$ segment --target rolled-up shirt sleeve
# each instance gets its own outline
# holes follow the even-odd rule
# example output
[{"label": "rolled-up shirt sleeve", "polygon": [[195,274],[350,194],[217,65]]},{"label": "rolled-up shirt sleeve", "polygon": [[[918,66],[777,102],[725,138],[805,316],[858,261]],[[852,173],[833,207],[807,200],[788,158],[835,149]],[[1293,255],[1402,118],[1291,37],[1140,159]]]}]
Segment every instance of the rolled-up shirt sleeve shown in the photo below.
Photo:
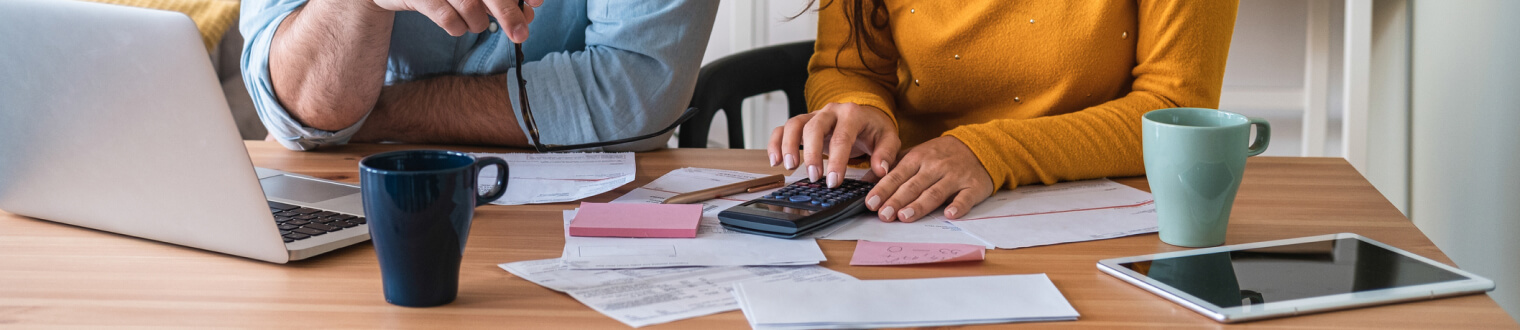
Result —
[{"label": "rolled-up shirt sleeve", "polygon": [[[589,0],[586,9],[590,24],[585,31],[585,50],[551,53],[538,60],[524,65],[524,75],[529,81],[527,88],[541,139],[547,144],[573,144],[613,140],[651,133],[673,123],[689,105],[718,6],[718,1],[704,0],[629,1],[625,0]],[[611,151],[640,151],[660,148],[666,144],[670,134],[661,137],[604,148]],[[515,79],[509,78],[509,92],[514,100],[518,97]],[[515,109],[521,123],[521,109]]]},{"label": "rolled-up shirt sleeve", "polygon": [[241,4],[241,14],[239,29],[245,39],[241,61],[244,81],[263,124],[279,143],[292,150],[310,150],[322,146],[346,143],[362,126],[364,119],[347,128],[337,131],[326,131],[305,126],[293,118],[280,103],[275,95],[269,69],[270,47],[277,28],[291,12],[305,4],[308,0],[244,0]]}]

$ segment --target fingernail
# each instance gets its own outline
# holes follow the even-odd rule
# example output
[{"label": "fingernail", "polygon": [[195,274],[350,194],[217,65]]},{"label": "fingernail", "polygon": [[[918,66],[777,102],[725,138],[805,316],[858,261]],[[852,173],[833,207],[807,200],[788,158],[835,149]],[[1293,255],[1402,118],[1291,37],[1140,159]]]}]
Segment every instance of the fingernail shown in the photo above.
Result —
[{"label": "fingernail", "polygon": [[894,208],[887,206],[882,209],[879,213],[884,221],[892,221],[895,217],[896,213],[894,213]]},{"label": "fingernail", "polygon": [[818,166],[814,165],[810,165],[808,168],[809,177],[810,181],[814,182],[818,182],[820,180],[820,176]]},{"label": "fingernail", "polygon": [[945,211],[946,217],[949,218],[955,218],[958,213],[958,212],[957,208],[952,206],[953,207],[947,207]]},{"label": "fingernail", "polygon": [[512,35],[515,39],[519,40],[519,43],[525,42],[528,35],[528,27],[524,24],[525,25],[520,25],[515,28]]},{"label": "fingernail", "polygon": [[789,170],[793,170],[797,167],[795,156],[791,154],[784,155],[785,168]]},{"label": "fingernail", "polygon": [[880,197],[876,195],[872,195],[867,199],[866,203],[868,207],[872,209],[876,209],[880,203]]},{"label": "fingernail", "polygon": [[889,170],[887,161],[884,160],[880,162],[879,166],[883,172],[887,172]]},{"label": "fingernail", "polygon": [[911,219],[915,212],[910,208],[905,208],[899,212],[899,219],[903,221],[908,221],[906,220]]},{"label": "fingernail", "polygon": [[773,153],[769,153],[769,162],[771,167],[777,166],[778,164],[778,158],[777,154]]},{"label": "fingernail", "polygon": [[841,182],[838,172],[831,172],[827,174],[828,186],[830,188],[834,188],[840,186]]}]

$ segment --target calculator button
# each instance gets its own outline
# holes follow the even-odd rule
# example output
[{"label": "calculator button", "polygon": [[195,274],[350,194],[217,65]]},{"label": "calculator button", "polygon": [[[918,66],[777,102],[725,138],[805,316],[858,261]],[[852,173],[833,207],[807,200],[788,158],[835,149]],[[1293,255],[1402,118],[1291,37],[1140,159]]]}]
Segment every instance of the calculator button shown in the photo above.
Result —
[{"label": "calculator button", "polygon": [[819,199],[815,199],[811,201],[812,204],[817,205],[821,204],[824,201]]},{"label": "calculator button", "polygon": [[800,195],[798,196],[791,196],[788,201],[801,203],[803,202],[807,202],[813,199],[811,198],[813,197]]}]

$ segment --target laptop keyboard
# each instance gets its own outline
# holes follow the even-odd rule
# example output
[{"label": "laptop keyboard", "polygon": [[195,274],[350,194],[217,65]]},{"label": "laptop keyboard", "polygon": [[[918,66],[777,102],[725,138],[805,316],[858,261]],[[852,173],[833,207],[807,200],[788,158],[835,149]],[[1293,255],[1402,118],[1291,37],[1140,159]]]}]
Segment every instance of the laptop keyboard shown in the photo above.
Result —
[{"label": "laptop keyboard", "polygon": [[268,200],[268,204],[280,231],[286,243],[322,235],[367,223],[366,218],[351,215],[281,203]]}]

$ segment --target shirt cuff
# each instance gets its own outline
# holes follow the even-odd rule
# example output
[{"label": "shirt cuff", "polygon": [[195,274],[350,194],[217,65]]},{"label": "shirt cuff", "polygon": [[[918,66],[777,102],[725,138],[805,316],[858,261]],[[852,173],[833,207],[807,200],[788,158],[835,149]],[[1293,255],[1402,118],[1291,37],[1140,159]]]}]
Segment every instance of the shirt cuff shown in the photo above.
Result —
[{"label": "shirt cuff", "polygon": [[[574,95],[584,95],[578,79],[541,79],[542,83],[527,83],[527,90],[530,105],[541,143],[566,145],[598,142],[602,140],[592,126],[587,103],[578,98],[565,96]],[[542,77],[561,74],[572,75],[573,69],[568,67],[567,61],[557,61],[550,55],[532,65],[524,66],[524,77]],[[521,105],[516,69],[514,68],[505,73],[511,106],[521,128],[530,143],[535,142],[526,125]],[[588,148],[574,150],[582,152],[599,152],[604,148]],[[553,86],[545,85],[553,81]]]},{"label": "shirt cuff", "polygon": [[288,8],[281,8],[270,10],[279,13],[268,24],[248,39],[243,56],[244,76],[251,97],[262,123],[281,145],[293,150],[309,150],[325,146],[346,144],[363,124],[368,117],[368,113],[356,123],[346,128],[336,131],[329,131],[308,127],[295,120],[280,103],[274,92],[269,69],[270,49],[275,32],[289,13],[306,2],[298,1],[288,4]]}]

